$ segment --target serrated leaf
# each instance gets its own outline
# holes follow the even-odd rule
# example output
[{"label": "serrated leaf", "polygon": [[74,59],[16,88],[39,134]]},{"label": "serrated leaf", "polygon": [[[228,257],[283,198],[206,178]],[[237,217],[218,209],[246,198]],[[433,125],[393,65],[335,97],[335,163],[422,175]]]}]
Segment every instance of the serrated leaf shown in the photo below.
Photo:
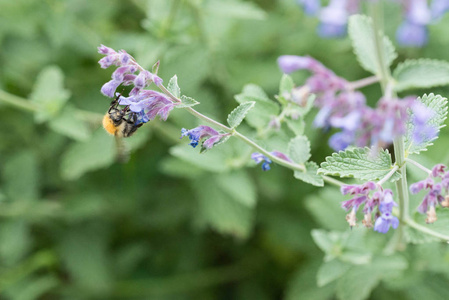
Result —
[{"label": "serrated leaf", "polygon": [[70,97],[70,92],[64,88],[63,84],[64,82],[64,75],[61,69],[56,66],[49,66],[44,69],[38,74],[37,79],[30,96],[31,101],[39,106],[39,110],[35,115],[36,122],[43,122],[49,120],[60,112],[61,109]]},{"label": "serrated leaf", "polygon": [[243,120],[247,114],[254,106],[256,102],[255,101],[251,101],[249,102],[245,102],[241,104],[231,112],[228,116],[227,121],[230,127],[232,128],[236,128]]},{"label": "serrated leaf", "polygon": [[291,92],[294,87],[294,83],[292,77],[287,74],[283,74],[282,78],[281,79],[279,89],[279,90],[281,96],[283,93],[291,93]]},{"label": "serrated leaf", "polygon": [[184,95],[182,95],[180,99],[182,100],[182,102],[178,104],[175,105],[175,108],[182,108],[195,106],[196,105],[201,103],[199,102],[194,99],[190,97],[188,97]]},{"label": "serrated leaf", "polygon": [[[439,129],[445,126],[444,122],[447,117],[447,99],[439,95],[435,95],[432,93],[428,95],[424,94],[422,98],[418,98],[417,101],[419,101],[434,112],[433,117],[426,124],[432,126],[435,128]],[[430,139],[425,139],[419,144],[415,144],[413,137],[413,133],[415,129],[411,116],[412,112],[409,110],[409,119],[407,123],[407,131],[404,139],[406,155],[415,153],[416,154],[422,151],[426,151],[428,146],[433,145],[433,141],[437,139],[438,135]]]},{"label": "serrated leaf", "polygon": [[242,103],[254,101],[255,103],[254,108],[250,111],[248,113],[245,120],[251,126],[260,130],[266,128],[272,117],[279,114],[280,106],[274,102],[270,100],[263,90],[259,86],[252,84],[247,84],[244,88],[241,94],[235,95],[235,98],[238,103],[242,104]]},{"label": "serrated leaf", "polygon": [[410,59],[399,64],[393,72],[393,76],[397,82],[395,86],[395,91],[401,91],[416,88],[428,88],[436,86],[449,85],[449,63],[445,61],[429,59],[422,59],[414,60]]},{"label": "serrated leaf", "polygon": [[[391,156],[388,150],[381,149],[359,148],[355,148],[350,150],[341,151],[338,153],[334,153],[330,156],[326,157],[326,161],[321,164],[321,168],[318,170],[318,174],[329,175],[343,177],[352,177],[364,180],[378,180],[384,177],[393,168],[392,165]],[[393,182],[400,178],[400,174],[396,172],[391,176],[390,181]]]},{"label": "serrated leaf", "polygon": [[181,91],[178,85],[177,79],[177,75],[174,75],[169,81],[167,88],[175,97],[179,98],[181,95]]},{"label": "serrated leaf", "polygon": [[290,159],[299,164],[301,164],[305,162],[309,159],[311,155],[310,152],[310,143],[307,137],[305,136],[300,135],[293,138],[291,139],[288,146],[288,155]]},{"label": "serrated leaf", "polygon": [[289,119],[285,119],[285,123],[286,123],[288,128],[296,135],[300,135],[304,134],[305,127],[305,123],[303,119],[301,118],[297,118],[296,120],[288,118]]},{"label": "serrated leaf", "polygon": [[[377,56],[373,26],[371,18],[363,15],[354,15],[349,18],[348,30],[356,56],[362,68],[375,74],[380,74],[381,72]],[[382,45],[381,49],[382,53],[381,53],[384,65],[383,68],[389,68],[391,64],[397,56],[397,54],[391,41],[385,35],[381,34]]]},{"label": "serrated leaf", "polygon": [[351,267],[351,265],[343,262],[337,259],[327,262],[323,263],[320,267],[317,274],[317,281],[318,287],[320,287],[324,286],[333,281],[336,280],[345,274]]},{"label": "serrated leaf", "polygon": [[321,175],[317,174],[318,169],[318,165],[314,162],[306,162],[304,165],[306,169],[306,171],[305,172],[297,171],[294,172],[294,177],[307,183],[311,184],[315,186],[324,186],[324,181]]}]

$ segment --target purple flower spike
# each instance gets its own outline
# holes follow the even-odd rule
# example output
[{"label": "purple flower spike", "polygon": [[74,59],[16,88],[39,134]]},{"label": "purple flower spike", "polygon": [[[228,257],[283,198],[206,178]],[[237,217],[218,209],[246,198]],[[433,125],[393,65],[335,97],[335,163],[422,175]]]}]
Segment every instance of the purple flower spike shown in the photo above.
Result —
[{"label": "purple flower spike", "polygon": [[190,130],[188,130],[184,128],[182,128],[181,133],[181,138],[185,136],[188,136],[191,142],[188,144],[190,145],[194,148],[197,146],[200,141],[204,138],[220,135],[217,131],[212,128],[208,126],[207,126],[202,125],[197,127]]},{"label": "purple flower spike", "polygon": [[101,92],[106,96],[111,98],[114,97],[115,92],[117,88],[120,84],[122,82],[118,81],[112,80],[103,85],[101,89]]},{"label": "purple flower spike", "polygon": [[298,4],[302,6],[306,14],[311,16],[316,15],[319,11],[321,7],[320,0],[297,0]]},{"label": "purple flower spike", "polygon": [[301,69],[307,69],[311,66],[312,62],[313,59],[309,57],[305,57],[290,55],[283,55],[278,58],[278,64],[280,68],[283,72],[288,74]]},{"label": "purple flower spike", "polygon": [[399,44],[403,46],[414,47],[422,47],[427,44],[428,38],[428,31],[425,25],[414,24],[407,21],[404,21],[397,30],[396,34],[396,38]]},{"label": "purple flower spike", "polygon": [[431,9],[432,19],[438,19],[442,17],[449,9],[449,1],[447,0],[433,0],[431,5]]},{"label": "purple flower spike", "polygon": [[102,44],[98,47],[97,46],[98,52],[99,53],[105,55],[116,54],[116,51],[111,48],[108,47]]},{"label": "purple flower spike", "polygon": [[390,227],[394,227],[392,228],[395,229],[399,226],[399,222],[398,218],[394,216],[389,212],[383,214],[378,218],[377,219],[374,225],[374,230],[381,233],[386,234],[389,230]]},{"label": "purple flower spike", "polygon": [[256,153],[252,153],[251,158],[252,159],[258,164],[262,162],[262,169],[263,171],[267,171],[270,170],[270,165],[272,162],[269,158],[260,153],[254,152]]}]

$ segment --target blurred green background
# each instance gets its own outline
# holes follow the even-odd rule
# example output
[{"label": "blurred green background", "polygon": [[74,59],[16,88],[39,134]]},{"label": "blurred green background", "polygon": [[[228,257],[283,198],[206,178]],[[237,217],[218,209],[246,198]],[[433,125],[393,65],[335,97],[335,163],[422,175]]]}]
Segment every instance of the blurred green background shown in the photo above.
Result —
[{"label": "blurred green background", "polygon": [[[147,69],[159,59],[161,63],[159,74],[166,83],[176,73],[183,93],[200,101],[199,111],[222,122],[237,103],[233,98],[248,82],[260,85],[272,99],[277,92],[281,75],[276,63],[277,57],[284,54],[311,55],[350,81],[370,76],[357,65],[349,39],[323,41],[315,33],[317,20],[305,16],[293,0],[179,0],[91,1],[75,0],[59,1],[1,0],[0,5],[0,125],[0,299],[361,299],[369,297],[373,299],[444,299],[449,291],[449,254],[447,246],[439,243],[410,245],[400,256],[402,274],[394,280],[359,276],[317,287],[316,274],[325,254],[312,241],[311,230],[320,228],[350,235],[357,251],[374,255],[391,237],[358,228],[348,231],[344,211],[338,207],[343,199],[334,187],[319,189],[294,179],[291,171],[275,165],[270,172],[263,172],[249,160],[251,150],[235,139],[202,155],[179,139],[181,127],[192,128],[199,124],[191,115],[181,110],[173,112],[167,122],[151,121],[126,142],[133,152],[127,164],[116,163],[115,141],[100,128],[102,116],[109,107],[109,100],[100,93],[101,86],[110,79],[112,71],[99,68],[96,47],[102,44],[129,52]],[[423,49],[399,49],[399,59],[425,57],[449,60],[449,21],[448,17],[430,28],[430,44]],[[449,134],[444,129],[438,142],[426,155],[415,158],[430,167],[437,162],[449,164]],[[330,135],[311,128],[311,115],[306,133],[312,141],[313,161],[320,162],[331,152],[326,142]],[[392,4],[386,11],[386,31],[391,38],[401,19],[399,8]],[[372,105],[380,97],[379,86],[363,89]],[[298,86],[307,77],[305,72],[293,75]],[[411,181],[421,179],[422,174],[412,169],[410,175]],[[447,87],[432,92],[449,95]],[[416,91],[417,96],[432,91]]]}]

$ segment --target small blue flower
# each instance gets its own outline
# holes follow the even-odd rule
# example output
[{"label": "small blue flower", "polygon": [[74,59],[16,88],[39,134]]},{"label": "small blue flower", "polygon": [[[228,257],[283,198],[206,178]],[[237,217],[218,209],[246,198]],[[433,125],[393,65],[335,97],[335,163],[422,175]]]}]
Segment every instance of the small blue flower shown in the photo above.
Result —
[{"label": "small blue flower", "polygon": [[428,31],[426,25],[422,25],[416,24],[406,21],[404,21],[397,30],[396,34],[396,38],[399,44],[403,46],[416,47],[421,47],[427,44],[428,38]]},{"label": "small blue flower", "polygon": [[345,150],[347,147],[354,143],[354,133],[349,131],[341,131],[343,132],[338,132],[332,135],[329,140],[329,146],[335,151]]},{"label": "small blue flower", "polygon": [[[207,126],[202,125],[197,127],[190,130],[188,130],[184,128],[181,129],[181,138],[185,136],[188,136],[191,142],[188,144],[190,145],[194,148],[198,145],[199,141],[204,138],[211,137],[220,136],[220,135],[217,131],[212,128],[208,126]],[[209,147],[210,149],[213,145],[213,144]],[[218,142],[219,141],[214,141],[214,143]]]},{"label": "small blue flower", "polygon": [[321,5],[320,0],[297,0],[298,4],[302,6],[304,10],[305,14],[312,16],[317,15],[321,7]]},{"label": "small blue flower", "polygon": [[251,158],[258,164],[262,162],[262,169],[263,171],[267,171],[270,170],[270,165],[272,162],[269,158],[260,153],[254,152],[256,153],[252,153]]},{"label": "small blue flower", "polygon": [[326,23],[322,22],[324,23],[320,23],[317,29],[318,34],[322,37],[325,38],[338,38],[346,36],[347,32],[347,28],[346,24],[342,25],[338,24],[334,24]]},{"label": "small blue flower", "polygon": [[449,1],[447,0],[433,0],[431,5],[431,9],[432,19],[438,19],[442,17],[449,9]]},{"label": "small blue flower", "polygon": [[394,227],[392,228],[395,229],[399,226],[399,222],[398,218],[394,216],[389,212],[387,212],[378,217],[374,225],[374,230],[384,234],[388,232],[390,227]]}]

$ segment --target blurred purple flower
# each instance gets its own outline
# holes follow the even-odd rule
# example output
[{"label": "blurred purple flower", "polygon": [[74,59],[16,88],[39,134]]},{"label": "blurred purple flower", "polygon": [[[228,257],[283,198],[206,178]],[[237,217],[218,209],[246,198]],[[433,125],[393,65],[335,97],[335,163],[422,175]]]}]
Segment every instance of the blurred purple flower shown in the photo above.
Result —
[{"label": "blurred purple flower", "polygon": [[270,170],[270,165],[272,162],[269,158],[260,153],[256,152],[251,154],[251,159],[253,159],[254,160],[256,164],[258,164],[262,162],[262,169],[263,171],[267,171]]},{"label": "blurred purple flower", "polygon": [[321,5],[320,0],[298,0],[297,3],[303,7],[305,13],[308,15],[312,16],[317,15],[321,7]]},{"label": "blurred purple flower", "polygon": [[181,133],[181,138],[185,136],[189,137],[190,141],[189,145],[191,145],[194,149],[202,139],[213,139],[209,143],[205,143],[209,140],[206,140],[203,144],[203,148],[208,149],[213,148],[211,147],[227,134],[221,134],[212,128],[208,126],[201,125],[190,130],[182,128]]},{"label": "blurred purple flower", "polygon": [[414,47],[422,47],[427,44],[428,38],[428,31],[426,25],[415,24],[408,21],[404,21],[398,28],[396,32],[396,38],[399,44],[403,46]]}]

